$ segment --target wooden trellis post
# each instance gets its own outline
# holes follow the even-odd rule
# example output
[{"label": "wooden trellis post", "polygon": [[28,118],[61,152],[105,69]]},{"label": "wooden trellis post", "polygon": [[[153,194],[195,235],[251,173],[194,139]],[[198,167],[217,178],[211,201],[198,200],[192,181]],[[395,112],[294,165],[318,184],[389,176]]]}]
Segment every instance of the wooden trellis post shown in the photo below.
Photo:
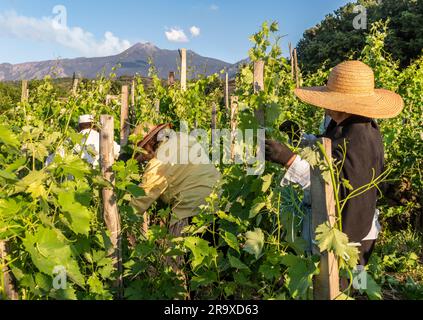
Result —
[{"label": "wooden trellis post", "polygon": [[23,80],[22,83],[22,89],[21,98],[21,102],[25,102],[28,101],[29,97],[28,81],[27,80]]},{"label": "wooden trellis post", "polygon": [[168,80],[168,86],[173,86],[175,82],[175,72],[171,71],[170,73],[169,71]]},{"label": "wooden trellis post", "polygon": [[235,140],[237,127],[237,123],[238,103],[238,97],[236,96],[232,96],[231,99],[231,161],[235,160]]},{"label": "wooden trellis post", "polygon": [[[259,93],[259,92],[264,90],[264,68],[265,66],[264,61],[260,60],[255,62],[254,63],[254,93]],[[258,110],[255,111],[255,115],[260,126],[264,126],[265,124],[265,111],[264,106],[260,106]]]},{"label": "wooden trellis post", "polygon": [[186,91],[187,87],[187,51],[186,49],[182,49],[180,50],[181,62],[181,89],[182,91]]},{"label": "wooden trellis post", "polygon": [[0,268],[1,266],[0,274],[3,278],[1,282],[4,284],[5,296],[6,294],[7,299],[12,300],[18,300],[18,294],[14,285],[12,277],[9,268],[6,266],[7,262],[8,251],[7,244],[5,241],[0,241]]},{"label": "wooden trellis post", "polygon": [[[311,227],[313,231],[312,239],[315,239],[315,231],[318,226],[328,221],[332,227],[336,225],[336,216],[334,195],[333,191],[332,184],[324,181],[322,177],[322,172],[317,168],[311,170],[311,194],[312,212]],[[314,300],[332,300],[339,296],[340,292],[339,285],[339,276],[338,261],[335,255],[327,252],[321,253],[318,247],[314,245],[313,253],[321,256],[320,267],[320,273],[314,278]],[[323,138],[318,141],[323,144],[327,156],[332,162],[332,156],[331,139]]]},{"label": "wooden trellis post", "polygon": [[299,75],[300,69],[299,71],[298,61],[297,52],[297,48],[294,48],[293,53],[294,62],[295,74],[296,87],[299,88],[300,86]]},{"label": "wooden trellis post", "polygon": [[226,110],[228,111],[230,110],[229,99],[229,77],[228,73],[226,73],[225,80],[225,102]]},{"label": "wooden trellis post", "polygon": [[76,96],[77,94],[78,87],[79,83],[79,79],[77,78],[75,78],[73,82],[72,93],[73,96]]},{"label": "wooden trellis post", "polygon": [[121,101],[121,114],[120,143],[122,147],[123,147],[127,145],[130,132],[129,114],[128,99],[129,97],[128,86],[124,85],[126,86],[122,86]]},{"label": "wooden trellis post", "polygon": [[[121,299],[123,286],[122,271],[121,224],[117,204],[116,197],[112,188],[106,188],[108,187],[102,189],[103,207],[103,214],[106,225],[110,233],[110,238],[112,245],[112,247],[109,253],[113,260],[113,266],[118,272],[118,277],[114,286],[118,289],[118,295]],[[100,118],[101,127],[100,142],[100,159],[103,178],[112,185],[114,185],[115,181],[114,175],[112,169],[114,162],[114,120],[112,116],[106,115],[102,115]]]},{"label": "wooden trellis post", "polygon": [[155,107],[155,110],[157,114],[160,114],[160,100],[158,99],[156,99],[154,103]]},{"label": "wooden trellis post", "polygon": [[132,80],[131,91],[131,103],[133,108],[135,105],[135,96],[136,92],[135,92],[136,90],[135,79]]},{"label": "wooden trellis post", "polygon": [[130,117],[131,121],[134,121],[136,117],[135,104],[136,90],[136,86],[135,79],[132,80],[131,89],[131,98],[130,113]]},{"label": "wooden trellis post", "polygon": [[289,43],[289,50],[291,66],[291,71],[292,79],[295,80],[295,72],[294,61],[293,56],[292,45],[293,44]]},{"label": "wooden trellis post", "polygon": [[212,105],[212,114],[211,125],[211,129],[214,130],[217,128],[217,107],[215,102],[213,102]]}]

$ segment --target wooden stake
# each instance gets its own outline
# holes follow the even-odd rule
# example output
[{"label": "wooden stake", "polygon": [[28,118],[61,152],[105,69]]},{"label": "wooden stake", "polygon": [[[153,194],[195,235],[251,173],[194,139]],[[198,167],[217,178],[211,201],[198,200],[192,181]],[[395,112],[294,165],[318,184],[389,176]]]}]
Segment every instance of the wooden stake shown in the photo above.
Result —
[{"label": "wooden stake", "polygon": [[130,132],[129,114],[128,101],[129,95],[128,90],[128,86],[124,85],[126,86],[122,86],[121,101],[121,114],[120,143],[122,147],[126,146],[127,145]]},{"label": "wooden stake", "polygon": [[22,89],[21,98],[21,102],[25,102],[28,101],[29,97],[28,81],[27,80],[23,80],[22,83]]},{"label": "wooden stake", "polygon": [[228,73],[226,73],[225,82],[225,104],[227,112],[230,110],[229,99],[229,77]]},{"label": "wooden stake", "polygon": [[[118,297],[121,298],[123,285],[122,272],[121,224],[116,199],[113,189],[105,187],[102,191],[104,218],[106,225],[110,233],[110,238],[112,245],[109,253],[113,260],[113,266],[118,272],[118,278],[114,286],[118,289]],[[102,115],[100,118],[101,127],[100,142],[100,159],[103,178],[112,185],[114,185],[115,181],[114,175],[112,169],[114,162],[114,120],[112,116],[106,115]]]},{"label": "wooden stake", "polygon": [[237,123],[238,103],[238,97],[236,96],[232,96],[231,99],[231,160],[234,161],[235,159],[235,138],[237,127]]},{"label": "wooden stake", "polygon": [[135,91],[136,91],[135,79],[132,80],[131,91],[131,101],[132,107],[135,107],[135,93],[136,95]]},{"label": "wooden stake", "polygon": [[255,62],[254,63],[254,93],[257,93],[264,90],[264,61],[260,60]]},{"label": "wooden stake", "polygon": [[155,110],[157,114],[160,114],[160,101],[161,100],[157,99],[155,101]]},{"label": "wooden stake", "polygon": [[7,266],[7,260],[8,252],[7,243],[4,241],[0,241],[0,274],[3,278],[1,282],[3,283],[6,297],[10,300],[18,300],[18,294],[14,285],[12,277],[9,269]]},{"label": "wooden stake", "polygon": [[298,48],[294,48],[294,52],[293,53],[294,57],[295,71],[295,75],[296,87],[298,88],[300,87],[299,74],[300,72],[298,64],[297,49]]},{"label": "wooden stake", "polygon": [[75,78],[73,82],[72,95],[75,96],[77,95],[78,86],[79,82],[79,79],[77,78]]},{"label": "wooden stake", "polygon": [[182,91],[186,91],[187,87],[187,53],[186,49],[182,49],[180,50],[181,58],[181,89]]},{"label": "wooden stake", "polygon": [[294,61],[293,56],[292,45],[293,44],[289,43],[289,52],[290,56],[291,70],[292,79],[295,80],[295,72]]},{"label": "wooden stake", "polygon": [[168,86],[173,86],[175,82],[175,72],[171,71],[170,73],[169,71],[168,80]]},{"label": "wooden stake", "polygon": [[[315,239],[315,231],[318,226],[327,222],[333,227],[336,225],[336,216],[334,195],[333,191],[332,184],[324,181],[322,177],[322,172],[317,168],[311,170],[311,188],[312,218],[311,225],[313,233],[312,239]],[[314,296],[315,300],[333,300],[340,294],[339,283],[339,276],[338,261],[335,255],[327,252],[320,254],[320,249],[314,246],[313,253],[321,256],[320,269],[320,274],[314,278]],[[323,138],[318,141],[323,144],[325,151],[330,161],[332,161],[332,156],[331,139]]]},{"label": "wooden stake", "polygon": [[214,101],[212,104],[212,114],[211,125],[211,129],[214,130],[217,128],[217,109],[216,104]]},{"label": "wooden stake", "polygon": [[134,123],[136,118],[135,103],[136,88],[135,79],[132,80],[131,89],[131,97],[130,114],[130,119],[131,123]]},{"label": "wooden stake", "polygon": [[[265,66],[264,61],[259,60],[254,63],[254,93],[259,93],[259,92],[264,90],[264,68]],[[255,111],[255,115],[257,119],[259,126],[264,126],[265,124],[265,111],[264,106],[260,106],[258,110]]]}]

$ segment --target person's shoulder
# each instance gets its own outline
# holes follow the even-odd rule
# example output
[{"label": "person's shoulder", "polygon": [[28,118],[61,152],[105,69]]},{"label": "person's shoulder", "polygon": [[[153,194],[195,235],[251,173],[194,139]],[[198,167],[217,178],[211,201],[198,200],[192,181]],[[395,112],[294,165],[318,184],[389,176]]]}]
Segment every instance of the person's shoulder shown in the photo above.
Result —
[{"label": "person's shoulder", "polygon": [[346,125],[344,127],[344,132],[348,134],[360,135],[378,132],[379,130],[377,125],[373,119],[363,118],[355,118],[350,122]]},{"label": "person's shoulder", "polygon": [[92,137],[96,136],[100,136],[99,132],[93,129],[85,129],[81,131],[80,134],[87,135],[91,137],[92,135]]},{"label": "person's shoulder", "polygon": [[354,122],[345,127],[343,131],[344,136],[351,142],[349,143],[364,145],[372,144],[372,145],[376,144],[380,144],[382,139],[381,134],[377,125],[371,118],[369,121],[360,121]]}]

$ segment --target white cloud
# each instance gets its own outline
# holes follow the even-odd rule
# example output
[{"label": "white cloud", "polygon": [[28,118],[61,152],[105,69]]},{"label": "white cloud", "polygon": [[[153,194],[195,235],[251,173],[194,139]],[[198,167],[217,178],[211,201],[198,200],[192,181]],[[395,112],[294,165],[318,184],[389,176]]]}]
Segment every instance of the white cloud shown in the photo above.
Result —
[{"label": "white cloud", "polygon": [[169,31],[165,31],[165,34],[168,40],[172,42],[189,42],[189,40],[185,33],[182,29],[175,27],[173,29],[172,27]]},{"label": "white cloud", "polygon": [[210,10],[214,11],[218,11],[219,10],[219,6],[215,4],[213,4],[209,7],[210,9]]},{"label": "white cloud", "polygon": [[199,27],[193,26],[190,28],[190,32],[193,38],[194,37],[198,37],[201,33],[201,29]]},{"label": "white cloud", "polygon": [[119,53],[129,48],[132,44],[127,40],[121,39],[109,31],[106,31],[102,39],[98,39],[91,33],[79,27],[70,27],[63,23],[59,23],[56,18],[49,17],[39,18],[30,17],[19,15],[14,11],[0,12],[0,36],[6,36],[48,42],[53,42],[75,50],[86,56],[105,56]]}]

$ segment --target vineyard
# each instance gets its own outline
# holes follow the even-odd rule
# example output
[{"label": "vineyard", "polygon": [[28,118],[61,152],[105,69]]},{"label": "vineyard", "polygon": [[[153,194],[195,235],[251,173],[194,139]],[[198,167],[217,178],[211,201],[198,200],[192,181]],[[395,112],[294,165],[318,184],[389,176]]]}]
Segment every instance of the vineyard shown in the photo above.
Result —
[{"label": "vineyard", "polygon": [[[101,168],[93,168],[73,151],[83,138],[76,130],[80,114],[93,114],[100,129],[102,115],[113,116],[115,141],[121,141],[121,100],[114,73],[94,80],[83,80],[66,99],[60,98],[51,78],[29,84],[29,96],[10,90],[10,97],[0,97],[0,116],[0,299],[11,298],[10,288],[14,287],[14,298],[25,300],[45,300],[177,299],[302,300],[313,299],[313,283],[320,270],[319,255],[306,255],[301,232],[303,191],[296,186],[279,186],[286,169],[267,163],[262,176],[248,175],[244,164],[217,164],[222,180],[185,232],[185,237],[173,238],[167,228],[172,209],[159,202],[149,209],[150,227],[146,237],[141,232],[143,219],[130,204],[131,199],[145,193],[138,187],[144,170],[135,159],[137,137],[133,133],[124,149],[130,156],[128,161],[116,161],[112,168],[114,184],[106,180]],[[174,128],[204,129],[212,139],[211,128],[232,130],[234,123],[239,130],[266,128],[266,137],[289,143],[288,136],[279,131],[279,125],[286,120],[294,120],[305,133],[319,133],[324,111],[302,103],[292,94],[297,85],[306,86],[325,85],[330,71],[324,65],[314,74],[303,76],[297,66],[282,55],[277,23],[264,23],[261,29],[251,37],[250,61],[239,70],[234,91],[227,95],[224,73],[189,80],[184,91],[178,83],[164,83],[156,74],[153,61],[150,70],[151,82],[147,87],[139,76],[129,83],[129,120],[131,134],[140,123],[171,123]],[[423,299],[422,204],[422,164],[423,134],[422,129],[423,55],[404,69],[384,50],[387,23],[379,22],[373,25],[359,58],[375,71],[376,85],[399,93],[405,101],[405,109],[398,118],[378,121],[384,138],[389,187],[379,204],[383,230],[369,265],[367,288],[357,291],[347,288],[338,299]],[[348,239],[340,230],[323,225],[318,229],[317,246],[335,256],[339,264],[339,274],[348,277],[357,263],[357,249],[349,245]],[[104,220],[103,188],[112,188],[120,217],[122,270],[116,269],[110,232]],[[165,261],[185,257],[181,277]],[[66,270],[67,287],[57,289],[58,266]],[[255,82],[257,61],[262,63],[263,84],[258,91]],[[46,157],[63,149],[65,154],[46,166]],[[291,147],[304,156],[312,151]],[[261,109],[264,116],[261,122],[256,115]],[[118,100],[109,98],[118,94]]]}]

